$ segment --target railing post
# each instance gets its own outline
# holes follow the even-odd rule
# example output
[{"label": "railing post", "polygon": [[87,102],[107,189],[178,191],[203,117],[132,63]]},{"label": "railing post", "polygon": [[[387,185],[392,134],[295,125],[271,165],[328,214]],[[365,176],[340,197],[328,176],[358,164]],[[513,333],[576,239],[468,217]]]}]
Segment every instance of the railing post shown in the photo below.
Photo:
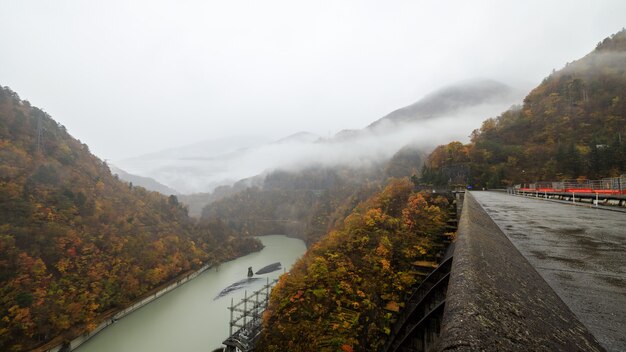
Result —
[{"label": "railing post", "polygon": [[230,318],[229,329],[229,336],[232,336],[233,320],[233,309],[234,311],[233,303],[233,299],[231,296]]},{"label": "railing post", "polygon": [[244,294],[244,306],[243,321],[243,325],[245,328],[246,323],[247,305],[247,289]]},{"label": "railing post", "polygon": [[256,324],[258,314],[259,316],[258,306],[259,308],[259,304],[258,297],[259,293],[257,290],[255,293],[255,301],[253,313],[253,320],[255,323]]}]

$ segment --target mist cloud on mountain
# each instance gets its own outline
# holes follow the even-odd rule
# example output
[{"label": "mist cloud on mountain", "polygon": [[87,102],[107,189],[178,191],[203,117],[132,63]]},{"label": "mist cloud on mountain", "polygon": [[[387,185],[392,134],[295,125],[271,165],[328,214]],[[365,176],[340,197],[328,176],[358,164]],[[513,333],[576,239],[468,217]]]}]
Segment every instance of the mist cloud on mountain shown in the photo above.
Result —
[{"label": "mist cloud on mountain", "polygon": [[[451,140],[467,140],[470,133],[486,118],[495,116],[521,100],[521,95],[515,90],[501,83],[489,80],[472,80],[439,89],[408,107],[396,111],[402,111],[402,119],[389,118],[392,113],[366,128],[341,132],[329,138],[323,138],[311,133],[301,132],[270,143],[263,143],[263,138],[251,136],[223,139],[227,143],[218,148],[203,148],[208,145],[213,145],[217,141],[209,141],[181,148],[114,162],[128,172],[152,177],[182,193],[207,192],[220,185],[231,184],[239,180],[278,169],[294,171],[313,165],[330,166],[346,165],[355,168],[367,167],[388,159],[404,146],[409,145],[428,151],[438,144]],[[217,149],[222,154],[214,154]]]}]

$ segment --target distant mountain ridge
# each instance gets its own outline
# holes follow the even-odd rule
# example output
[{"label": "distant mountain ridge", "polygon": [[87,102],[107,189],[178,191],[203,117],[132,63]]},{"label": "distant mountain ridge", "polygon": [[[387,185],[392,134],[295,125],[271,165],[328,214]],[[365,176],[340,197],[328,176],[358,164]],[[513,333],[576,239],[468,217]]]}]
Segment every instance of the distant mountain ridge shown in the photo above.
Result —
[{"label": "distant mountain ridge", "polygon": [[[509,86],[493,80],[470,80],[447,86],[428,95],[411,105],[388,114],[365,128],[343,130],[328,138],[324,138],[308,132],[299,132],[278,140],[265,142],[258,138],[250,140],[246,137],[233,139],[227,138],[199,143],[185,147],[116,162],[120,167],[134,174],[150,177],[184,194],[210,192],[219,186],[230,185],[239,180],[280,169],[293,170],[306,168],[311,165],[320,164],[326,167],[341,166],[347,164],[351,167],[368,166],[387,160],[408,144],[428,152],[442,141],[430,141],[446,134],[457,133],[459,137],[468,135],[471,131],[471,120],[497,113],[518,101]],[[454,123],[458,119],[454,129],[435,131],[439,125]],[[216,153],[206,145],[214,145],[221,153]],[[439,119],[448,119],[439,124]],[[194,214],[198,213],[195,205]],[[221,141],[229,145],[222,145]]]},{"label": "distant mountain ridge", "polygon": [[275,141],[272,143],[279,144],[297,142],[310,143],[315,142],[320,140],[320,136],[310,132],[301,131]]},{"label": "distant mountain ridge", "polygon": [[184,159],[203,158],[218,158],[224,155],[254,147],[271,142],[271,139],[257,135],[235,135],[205,140],[185,145],[178,147],[174,147],[125,159],[120,161],[121,165],[127,161],[137,160],[174,159],[180,158]]},{"label": "distant mountain ridge", "polygon": [[152,191],[158,192],[165,195],[177,195],[179,192],[171,188],[160,183],[152,178],[135,175],[127,172],[113,165],[109,165],[110,170],[113,174],[118,176],[121,180],[125,181],[135,186],[140,186]]},{"label": "distant mountain ridge", "polygon": [[442,116],[453,113],[463,108],[498,101],[512,94],[513,91],[511,87],[495,80],[482,79],[480,80],[472,80],[456,83],[437,90],[431,93],[414,103],[405,107],[395,110],[369,125],[367,128],[372,129],[386,122],[417,122]]}]

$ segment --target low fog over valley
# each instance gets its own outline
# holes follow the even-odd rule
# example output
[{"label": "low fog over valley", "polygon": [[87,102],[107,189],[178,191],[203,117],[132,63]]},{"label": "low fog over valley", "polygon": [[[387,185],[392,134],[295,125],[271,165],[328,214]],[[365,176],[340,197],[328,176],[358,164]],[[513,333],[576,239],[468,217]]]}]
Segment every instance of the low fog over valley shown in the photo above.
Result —
[{"label": "low fog over valley", "polygon": [[515,104],[521,103],[523,91],[492,80],[471,80],[436,90],[415,103],[392,112],[362,129],[344,130],[331,137],[321,137],[312,133],[302,132],[269,143],[261,136],[245,136],[219,139],[118,161],[111,162],[128,172],[153,178],[183,194],[212,191],[217,186],[228,185],[242,179],[279,169],[294,171],[313,165],[332,166],[348,166],[354,168],[364,168],[384,162],[403,147],[409,145],[425,153],[447,140],[467,141],[471,132],[487,117],[493,117]]}]

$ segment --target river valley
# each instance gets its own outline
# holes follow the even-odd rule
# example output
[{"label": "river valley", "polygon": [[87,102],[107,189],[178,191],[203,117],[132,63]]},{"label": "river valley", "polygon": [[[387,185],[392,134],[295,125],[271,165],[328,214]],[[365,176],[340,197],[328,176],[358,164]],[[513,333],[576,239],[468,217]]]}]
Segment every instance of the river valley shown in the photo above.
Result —
[{"label": "river valley", "polygon": [[299,257],[307,250],[303,241],[280,235],[258,237],[266,247],[262,250],[220,265],[218,269],[209,269],[193,280],[168,293],[110,326],[81,346],[75,351],[82,352],[133,352],[140,351],[163,352],[177,351],[182,352],[200,352],[211,351],[220,346],[222,341],[228,336],[228,325],[230,314],[228,307],[233,298],[236,304],[243,297],[245,290],[249,293],[262,287],[268,277],[270,281],[283,274],[283,269],[261,275],[254,275],[261,280],[252,281],[246,286],[218,297],[221,291],[231,285],[247,277],[248,267],[252,267],[254,271],[279,261],[287,271]]}]

